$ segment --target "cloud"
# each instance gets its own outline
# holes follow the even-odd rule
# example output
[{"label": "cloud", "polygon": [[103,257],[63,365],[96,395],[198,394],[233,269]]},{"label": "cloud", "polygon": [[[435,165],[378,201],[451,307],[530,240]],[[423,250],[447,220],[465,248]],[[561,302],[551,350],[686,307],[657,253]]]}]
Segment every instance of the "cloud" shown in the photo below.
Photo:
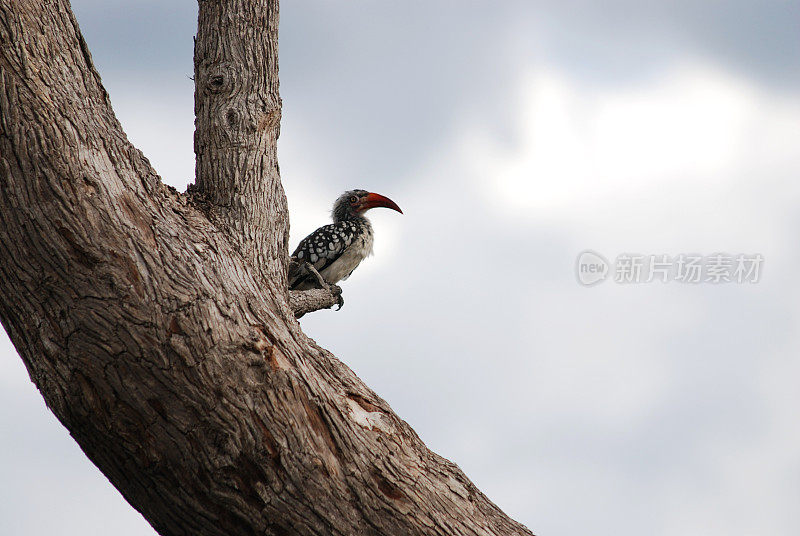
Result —
[{"label": "cloud", "polygon": [[499,145],[479,130],[464,134],[468,148],[464,152],[482,173],[495,179],[482,181],[498,205],[515,208],[521,213],[550,215],[554,213],[572,215],[579,210],[594,213],[597,207],[634,201],[655,190],[675,187],[687,193],[717,192],[744,178],[757,164],[764,172],[774,173],[774,166],[798,164],[795,150],[787,136],[799,134],[797,126],[800,112],[796,98],[782,99],[713,65],[679,65],[639,84],[613,88],[596,88],[578,83],[557,69],[539,67],[524,77],[517,97],[519,130],[513,144]]}]

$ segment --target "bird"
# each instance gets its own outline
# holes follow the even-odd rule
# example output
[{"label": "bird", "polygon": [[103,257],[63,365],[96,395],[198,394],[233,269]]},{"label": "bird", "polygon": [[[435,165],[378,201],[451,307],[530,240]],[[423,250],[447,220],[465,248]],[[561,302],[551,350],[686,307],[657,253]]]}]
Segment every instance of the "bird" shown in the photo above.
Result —
[{"label": "bird", "polygon": [[315,275],[308,269],[308,265],[312,266],[328,285],[332,285],[347,279],[361,262],[372,253],[373,241],[373,228],[364,213],[370,209],[378,207],[390,208],[402,214],[400,207],[392,200],[382,195],[361,189],[345,191],[335,202],[332,211],[333,223],[322,226],[307,236],[301,241],[292,255],[288,275],[289,290],[307,290],[319,287],[320,283]]}]

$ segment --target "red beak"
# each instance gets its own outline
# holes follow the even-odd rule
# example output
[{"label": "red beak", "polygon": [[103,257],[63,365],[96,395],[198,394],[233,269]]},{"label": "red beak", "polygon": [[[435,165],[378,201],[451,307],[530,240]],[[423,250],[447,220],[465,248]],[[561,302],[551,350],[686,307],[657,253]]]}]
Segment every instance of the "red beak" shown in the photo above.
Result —
[{"label": "red beak", "polygon": [[372,208],[383,207],[392,209],[402,214],[402,211],[398,205],[390,199],[379,194],[373,193],[368,193],[362,200],[360,204],[360,211],[365,211]]}]

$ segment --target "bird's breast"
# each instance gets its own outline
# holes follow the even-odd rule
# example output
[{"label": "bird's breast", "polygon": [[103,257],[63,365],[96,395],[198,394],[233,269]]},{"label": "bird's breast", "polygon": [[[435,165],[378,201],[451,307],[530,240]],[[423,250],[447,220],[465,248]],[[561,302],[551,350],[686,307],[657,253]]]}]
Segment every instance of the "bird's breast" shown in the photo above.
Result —
[{"label": "bird's breast", "polygon": [[373,234],[371,226],[365,225],[363,231],[356,235],[351,243],[333,263],[327,267],[320,273],[328,283],[335,283],[347,279],[356,267],[368,256],[372,253],[373,243]]}]

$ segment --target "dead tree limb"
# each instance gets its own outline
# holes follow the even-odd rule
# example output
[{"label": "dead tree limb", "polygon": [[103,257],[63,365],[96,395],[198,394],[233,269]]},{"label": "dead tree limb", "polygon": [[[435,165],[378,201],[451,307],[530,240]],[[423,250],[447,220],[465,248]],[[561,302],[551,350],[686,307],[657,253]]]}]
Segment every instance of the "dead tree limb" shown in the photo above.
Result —
[{"label": "dead tree limb", "polygon": [[67,1],[0,0],[0,319],[49,407],[93,462],[161,535],[300,534],[304,535],[411,534],[505,535],[531,533],[498,510],[452,463],[429,451],[409,426],[343,364],[304,335],[294,317],[286,287],[288,218],[275,149],[280,119],[277,64],[278,2],[270,0],[201,1],[196,49],[197,176],[195,190],[207,208],[165,186],[142,154],[130,144],[118,123]]}]

